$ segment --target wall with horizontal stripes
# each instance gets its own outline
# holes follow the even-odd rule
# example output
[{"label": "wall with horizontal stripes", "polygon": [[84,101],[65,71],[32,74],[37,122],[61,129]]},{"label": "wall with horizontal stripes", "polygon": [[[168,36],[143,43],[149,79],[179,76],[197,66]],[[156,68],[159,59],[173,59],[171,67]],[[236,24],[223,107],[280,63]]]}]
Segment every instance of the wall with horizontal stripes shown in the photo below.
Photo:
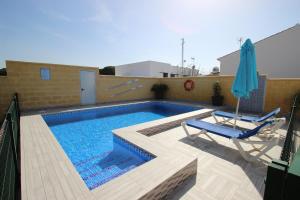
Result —
[{"label": "wall with horizontal stripes", "polygon": [[[96,75],[96,103],[105,103],[126,101],[152,99],[154,94],[150,91],[153,84],[158,83],[163,83],[168,85],[169,89],[166,96],[167,99],[174,100],[195,101],[201,103],[210,103],[213,92],[212,86],[215,82],[219,81],[222,88],[222,94],[225,98],[225,104],[232,107],[236,106],[236,99],[230,91],[234,76],[215,76],[195,77],[173,78],[156,78],[134,77],[127,77],[105,76],[99,75],[97,67],[90,67],[66,65],[43,63],[38,63],[14,61],[6,61],[7,76],[0,76],[0,119],[2,119],[12,95],[16,92],[19,94],[21,110],[27,110],[40,109],[54,107],[63,107],[80,105],[80,70],[94,71]],[[289,112],[293,95],[300,90],[300,78],[295,79],[267,79],[265,98],[264,111],[267,112],[277,107],[281,107],[283,115]],[[50,69],[51,76],[51,80],[41,80],[40,75],[40,67],[46,67]],[[195,81],[195,88],[191,91],[186,91],[183,86],[185,81],[189,79]]]},{"label": "wall with horizontal stripes", "polygon": [[[150,90],[151,86],[160,80],[156,78],[145,78],[105,76],[99,75],[99,69],[96,67],[78,66],[55,64],[12,61],[7,61],[6,64],[7,76],[0,76],[0,120],[2,119],[11,98],[16,91],[19,95],[21,111],[57,107],[61,107],[76,106],[81,104],[80,97],[80,70],[90,71],[94,71],[96,75],[96,103],[104,103],[122,101],[138,100],[151,99],[153,95]],[[41,68],[50,68],[50,80],[41,80],[40,73]]]},{"label": "wall with horizontal stripes", "polygon": [[267,81],[265,98],[265,102],[264,111],[267,112],[272,110],[277,107],[281,107],[282,113],[286,113],[290,112],[291,106],[293,102],[294,95],[298,92],[300,93],[300,78],[283,78],[281,79],[268,79]]},{"label": "wall with horizontal stripes", "polygon": [[[169,90],[167,93],[167,98],[173,100],[196,101],[203,103],[211,103],[211,97],[213,94],[213,85],[215,82],[219,82],[222,89],[221,93],[224,97],[224,102],[226,105],[235,106],[236,104],[236,100],[230,91],[231,87],[234,77],[232,76],[206,76],[202,77],[197,77],[175,78],[165,78],[160,81],[166,84],[169,86]],[[191,91],[186,91],[184,88],[184,83],[186,80],[190,80],[194,81],[194,89]]]}]

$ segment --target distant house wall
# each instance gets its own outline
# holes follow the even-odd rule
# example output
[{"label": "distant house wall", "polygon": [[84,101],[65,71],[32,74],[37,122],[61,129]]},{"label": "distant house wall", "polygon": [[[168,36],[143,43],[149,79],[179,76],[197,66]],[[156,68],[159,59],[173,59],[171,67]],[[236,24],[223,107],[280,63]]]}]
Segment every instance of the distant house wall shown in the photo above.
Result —
[{"label": "distant house wall", "polygon": [[[256,54],[257,60],[257,69],[260,74],[266,74],[268,78],[300,78],[300,25],[296,25],[296,26],[279,33],[255,43]],[[220,58],[219,57],[220,65],[220,69],[221,75],[235,75],[236,71],[239,61],[240,51],[237,51]]]},{"label": "distant house wall", "polygon": [[163,77],[163,72],[169,73],[168,74],[168,78],[172,72],[177,74],[177,72],[175,72],[174,67],[167,63],[158,62],[152,61],[144,61],[146,62],[141,62],[129,64],[124,65],[116,66],[116,76],[126,76],[133,77],[131,76],[146,77]]},{"label": "distant house wall", "polygon": [[151,76],[150,63],[151,62],[146,61],[144,62],[142,62],[129,64],[117,66],[115,68],[115,75],[118,76],[137,77],[135,76],[142,77],[149,77]]},{"label": "distant house wall", "polygon": [[175,67],[170,65],[171,64],[166,63],[154,62],[150,61],[150,71],[151,77],[163,77],[163,73],[168,73],[168,77],[170,77],[170,74],[177,74],[177,70],[176,72]]},{"label": "distant house wall", "polygon": [[[132,77],[130,76],[151,77],[155,77],[160,78],[158,77],[163,77],[163,73],[167,73],[169,78],[170,76],[171,78],[171,74],[176,75],[190,75],[192,74],[191,69],[186,67],[183,69],[177,66],[173,66],[170,64],[161,62],[151,61],[143,61],[145,62],[141,62],[129,64],[124,65],[116,66],[116,76],[127,76]],[[198,70],[195,70],[195,74],[198,74]]]},{"label": "distant house wall", "polygon": [[[156,83],[164,83],[168,85],[167,99],[173,100],[196,101],[200,103],[210,103],[213,92],[212,87],[215,82],[219,81],[222,88],[222,94],[225,98],[225,104],[232,107],[236,106],[236,99],[230,92],[231,87],[234,77],[230,76],[189,77],[183,78],[156,78],[104,76],[98,75],[98,68],[94,67],[85,67],[65,65],[27,62],[6,61],[7,72],[7,76],[0,76],[0,120],[2,119],[12,96],[16,91],[19,95],[20,105],[22,111],[26,110],[41,109],[55,107],[63,107],[80,105],[80,88],[80,70],[96,71],[96,103],[105,103],[125,101],[152,99],[153,97],[151,90],[152,85]],[[266,112],[280,106],[283,114],[290,112],[290,105],[294,94],[300,90],[300,78],[296,79],[284,79],[267,79],[264,110]],[[51,80],[41,80],[40,71],[40,67],[46,67],[50,69],[51,75]],[[195,81],[195,88],[191,91],[184,90],[184,82],[189,79]]]}]

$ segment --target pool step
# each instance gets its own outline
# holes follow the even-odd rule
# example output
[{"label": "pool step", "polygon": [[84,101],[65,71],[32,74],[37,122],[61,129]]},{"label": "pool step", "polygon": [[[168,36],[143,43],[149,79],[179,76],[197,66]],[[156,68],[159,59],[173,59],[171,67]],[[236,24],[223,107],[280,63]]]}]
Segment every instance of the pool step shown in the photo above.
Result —
[{"label": "pool step", "polygon": [[79,162],[75,164],[77,170],[88,187],[91,190],[103,184],[116,177],[121,175],[130,170],[144,163],[143,159],[139,161],[134,157],[128,156],[124,158],[124,155],[114,153],[110,154],[107,154],[107,158],[100,155],[97,155],[87,159]]}]

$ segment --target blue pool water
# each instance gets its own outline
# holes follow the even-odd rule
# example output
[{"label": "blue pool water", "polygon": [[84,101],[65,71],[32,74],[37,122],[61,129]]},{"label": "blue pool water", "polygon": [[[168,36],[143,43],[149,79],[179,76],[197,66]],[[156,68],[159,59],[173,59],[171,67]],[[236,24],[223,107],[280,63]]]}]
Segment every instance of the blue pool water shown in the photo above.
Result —
[{"label": "blue pool water", "polygon": [[171,103],[161,102],[147,102],[134,104],[106,107],[61,113],[44,115],[43,117],[58,141],[79,173],[89,189],[91,190],[120,175],[154,158],[154,156],[117,136],[113,135],[112,130],[154,120],[160,119],[166,117],[196,110],[201,108]]}]

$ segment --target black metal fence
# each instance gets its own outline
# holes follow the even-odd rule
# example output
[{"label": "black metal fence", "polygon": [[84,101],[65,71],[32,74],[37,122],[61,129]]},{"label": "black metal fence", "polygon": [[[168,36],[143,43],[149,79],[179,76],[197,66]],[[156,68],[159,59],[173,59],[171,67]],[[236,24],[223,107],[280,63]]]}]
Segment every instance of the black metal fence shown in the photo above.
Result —
[{"label": "black metal fence", "polygon": [[297,112],[300,106],[300,93],[295,95],[291,110],[287,132],[284,144],[281,153],[280,160],[273,160],[271,164],[268,167],[264,197],[264,200],[279,200],[300,199],[300,193],[299,189],[300,181],[300,152],[299,143],[296,142],[296,137],[297,130],[296,126],[297,116]]},{"label": "black metal fence", "polygon": [[296,113],[300,106],[300,93],[295,95],[292,107],[291,108],[290,120],[289,121],[287,133],[283,148],[282,150],[280,159],[289,163],[292,159],[297,149],[297,147],[295,141],[295,129]]},{"label": "black metal fence", "polygon": [[20,127],[20,112],[19,107],[18,98],[17,94],[15,94],[10,104],[3,123],[0,130],[0,200],[12,200],[21,198],[20,189],[21,185],[20,184]]}]

